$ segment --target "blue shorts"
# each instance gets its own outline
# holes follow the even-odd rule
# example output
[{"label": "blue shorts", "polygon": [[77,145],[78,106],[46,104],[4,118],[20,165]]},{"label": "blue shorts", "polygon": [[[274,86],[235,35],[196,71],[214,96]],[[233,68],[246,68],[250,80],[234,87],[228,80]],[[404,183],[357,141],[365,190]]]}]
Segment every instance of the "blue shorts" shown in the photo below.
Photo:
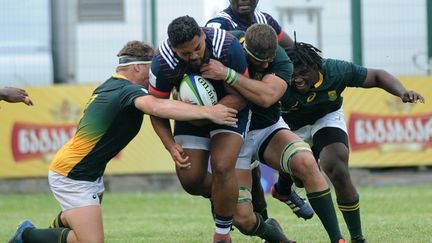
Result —
[{"label": "blue shorts", "polygon": [[180,121],[175,121],[174,133],[174,137],[177,143],[179,143],[184,148],[196,149],[209,150],[210,138],[215,135],[219,133],[227,132],[236,133],[244,139],[247,132],[249,128],[251,115],[251,111],[249,105],[237,114],[238,121],[236,125],[231,126],[214,124],[214,123],[203,126],[195,126],[188,122]]}]

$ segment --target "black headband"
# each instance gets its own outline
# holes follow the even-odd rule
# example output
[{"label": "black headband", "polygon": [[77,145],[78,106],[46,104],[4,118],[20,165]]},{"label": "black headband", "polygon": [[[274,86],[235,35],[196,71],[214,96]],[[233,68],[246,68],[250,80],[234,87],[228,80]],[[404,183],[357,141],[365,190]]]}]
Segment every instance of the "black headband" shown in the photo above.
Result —
[{"label": "black headband", "polygon": [[119,66],[125,66],[133,64],[147,64],[151,63],[152,57],[153,56],[131,56],[125,55],[127,56],[120,56],[119,59]]}]

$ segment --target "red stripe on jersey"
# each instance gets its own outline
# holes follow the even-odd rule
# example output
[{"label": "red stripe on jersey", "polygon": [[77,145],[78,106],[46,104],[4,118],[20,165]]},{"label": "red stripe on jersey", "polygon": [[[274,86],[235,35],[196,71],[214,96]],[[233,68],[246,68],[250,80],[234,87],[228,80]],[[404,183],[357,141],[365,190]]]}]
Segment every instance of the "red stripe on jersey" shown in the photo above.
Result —
[{"label": "red stripe on jersey", "polygon": [[244,71],[243,76],[247,77],[248,79],[249,77],[248,68],[246,68],[245,73]]},{"label": "red stripe on jersey", "polygon": [[159,97],[164,98],[168,98],[170,96],[170,92],[165,92],[159,91],[150,85],[149,86],[149,90],[150,92],[155,94]]},{"label": "red stripe on jersey", "polygon": [[277,36],[278,41],[282,38],[283,34],[283,33],[282,29],[279,34]]}]

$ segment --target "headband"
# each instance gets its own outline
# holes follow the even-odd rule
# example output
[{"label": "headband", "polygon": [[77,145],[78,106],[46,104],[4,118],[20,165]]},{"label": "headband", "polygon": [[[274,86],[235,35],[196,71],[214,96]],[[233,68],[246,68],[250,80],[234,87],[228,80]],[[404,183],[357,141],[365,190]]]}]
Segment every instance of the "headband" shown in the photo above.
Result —
[{"label": "headband", "polygon": [[119,59],[119,65],[117,66],[127,66],[133,64],[150,64],[152,59],[152,56],[139,56],[141,57],[135,56],[131,56],[125,55],[127,56],[120,56]]},{"label": "headband", "polygon": [[253,54],[252,51],[249,50],[247,46],[246,41],[243,42],[243,47],[248,54],[250,55],[256,60],[260,62],[272,62],[274,58],[274,56],[269,58],[261,58],[256,56],[258,55]]}]

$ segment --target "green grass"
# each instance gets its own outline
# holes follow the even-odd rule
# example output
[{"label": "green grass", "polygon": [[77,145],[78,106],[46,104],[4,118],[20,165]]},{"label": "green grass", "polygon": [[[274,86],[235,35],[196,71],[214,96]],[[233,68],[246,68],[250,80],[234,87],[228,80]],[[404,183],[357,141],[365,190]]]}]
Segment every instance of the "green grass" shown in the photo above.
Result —
[{"label": "green grass", "polygon": [[[199,197],[192,197],[183,192],[175,193],[168,193],[107,193],[104,198],[103,207],[106,242],[211,242],[213,227],[208,201]],[[432,242],[432,188],[429,184],[424,186],[388,187],[362,187],[358,189],[361,195],[361,208],[364,233],[370,243],[379,242]],[[47,226],[60,209],[51,195],[43,194],[30,195],[15,194],[13,195],[0,195],[0,242],[6,242],[15,230],[17,223],[25,218],[29,218],[39,227]],[[317,217],[307,221],[296,218],[286,206],[268,197],[270,215],[279,219],[287,235],[298,242],[328,242],[326,234]],[[236,229],[232,234],[234,242],[261,242],[259,238],[242,236]],[[340,226],[346,238],[350,238],[342,217],[338,211]]]}]

